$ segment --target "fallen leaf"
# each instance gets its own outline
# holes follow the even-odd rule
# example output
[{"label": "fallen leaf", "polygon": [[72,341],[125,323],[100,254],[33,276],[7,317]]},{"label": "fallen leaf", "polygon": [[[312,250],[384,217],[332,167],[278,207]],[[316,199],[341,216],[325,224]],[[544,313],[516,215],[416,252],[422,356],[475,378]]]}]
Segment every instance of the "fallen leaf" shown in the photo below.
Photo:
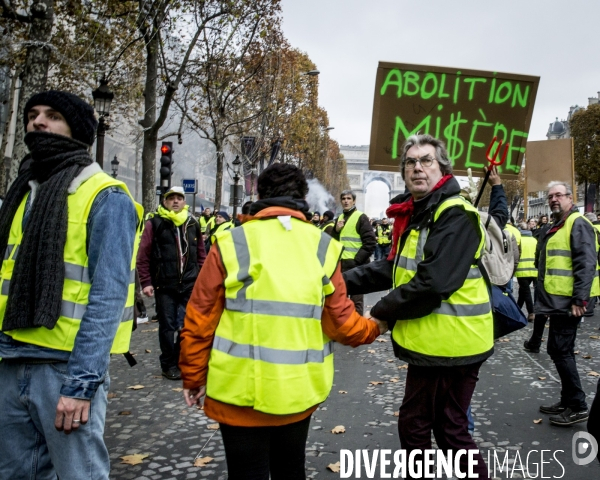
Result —
[{"label": "fallen leaf", "polygon": [[150,456],[149,454],[131,454],[133,455],[128,455],[120,457],[122,460],[121,464],[137,465],[143,463],[143,459],[144,459]]},{"label": "fallen leaf", "polygon": [[582,358],[587,359],[592,359],[592,356],[590,355],[585,355],[583,356],[582,357]]},{"label": "fallen leaf", "polygon": [[117,394],[113,392],[109,392],[107,396],[108,399],[116,398],[117,396]]},{"label": "fallen leaf", "polygon": [[217,423],[213,423],[215,424],[211,424],[207,426],[207,428],[213,430],[218,430],[219,428],[219,424]]},{"label": "fallen leaf", "polygon": [[332,433],[336,434],[345,433],[345,430],[346,431],[344,426],[340,425],[339,425],[335,427],[331,430],[331,434]]},{"label": "fallen leaf", "polygon": [[393,415],[396,417],[399,417],[399,411],[395,411]]},{"label": "fallen leaf", "polygon": [[366,351],[371,354],[375,354],[377,352],[374,350],[370,350],[372,349]]},{"label": "fallen leaf", "polygon": [[326,467],[330,470],[335,473],[339,473],[340,471],[340,463],[339,461],[333,464],[330,464]]},{"label": "fallen leaf", "polygon": [[142,385],[138,384],[138,385],[129,386],[126,388],[130,389],[137,390],[145,388],[144,385]]},{"label": "fallen leaf", "polygon": [[171,390],[176,392],[180,392],[183,391],[183,388],[179,387],[175,388],[172,388]]},{"label": "fallen leaf", "polygon": [[151,350],[150,349],[146,349],[145,352],[147,353],[151,353]]},{"label": "fallen leaf", "polygon": [[341,394],[347,394],[348,392],[344,390],[339,390],[338,393]]},{"label": "fallen leaf", "polygon": [[372,385],[380,385],[384,383],[385,382],[379,381],[370,381],[369,383]]},{"label": "fallen leaf", "polygon": [[118,414],[121,415],[131,415],[131,411],[122,411]]},{"label": "fallen leaf", "polygon": [[596,377],[600,376],[600,373],[593,371],[589,371],[587,375],[589,376],[593,376]]},{"label": "fallen leaf", "polygon": [[592,335],[588,338],[593,339],[600,339],[600,336],[596,335]]},{"label": "fallen leaf", "polygon": [[197,408],[199,410],[204,410],[204,406],[202,405],[198,405]]},{"label": "fallen leaf", "polygon": [[540,419],[533,420],[534,425],[535,424],[539,424],[542,423],[542,418],[538,418]]},{"label": "fallen leaf", "polygon": [[392,363],[396,360],[392,359],[388,359],[387,361],[388,363]]},{"label": "fallen leaf", "polygon": [[377,338],[376,341],[380,343],[385,343],[389,340],[387,340],[383,338]]},{"label": "fallen leaf", "polygon": [[578,354],[581,352],[578,350],[573,352],[575,353],[573,354]]},{"label": "fallen leaf", "polygon": [[211,457],[207,457],[209,456],[201,458],[196,458],[194,462],[194,466],[197,467],[201,467],[205,466],[215,458]]},{"label": "fallen leaf", "polygon": [[399,379],[395,377],[391,378],[390,381],[391,383],[395,383],[399,382]]},{"label": "fallen leaf", "polygon": [[538,376],[539,380],[544,380],[547,378],[543,376],[539,376],[539,378]]},{"label": "fallen leaf", "polygon": [[153,328],[155,329],[151,329],[143,330],[142,333],[153,332],[154,332],[158,331],[158,328]]},{"label": "fallen leaf", "polygon": [[398,366],[398,369],[406,369],[409,367],[407,366],[409,365],[406,364]]}]

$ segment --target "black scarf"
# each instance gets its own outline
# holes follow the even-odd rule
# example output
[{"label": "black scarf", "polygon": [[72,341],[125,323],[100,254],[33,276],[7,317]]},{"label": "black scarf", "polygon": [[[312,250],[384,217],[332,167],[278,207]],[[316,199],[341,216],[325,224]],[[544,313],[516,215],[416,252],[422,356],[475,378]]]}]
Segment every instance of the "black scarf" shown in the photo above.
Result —
[{"label": "black scarf", "polygon": [[309,221],[313,216],[309,213],[309,204],[303,199],[298,199],[291,196],[282,196],[280,197],[275,197],[264,199],[260,199],[252,204],[250,207],[250,215],[255,215],[262,210],[269,207],[274,207],[274,206],[287,208],[301,211]]},{"label": "black scarf", "polygon": [[24,328],[46,326],[49,330],[54,327],[61,313],[62,295],[65,274],[64,255],[68,224],[67,202],[69,185],[85,166],[94,163],[88,152],[88,145],[68,137],[51,133],[37,131],[26,133],[25,141],[31,153],[22,163],[19,174],[11,186],[0,209],[0,256],[6,251],[11,224],[17,210],[24,197],[30,189],[29,182],[35,179],[39,184],[33,202],[29,207],[27,220],[10,282],[9,297],[2,325],[2,331]]}]

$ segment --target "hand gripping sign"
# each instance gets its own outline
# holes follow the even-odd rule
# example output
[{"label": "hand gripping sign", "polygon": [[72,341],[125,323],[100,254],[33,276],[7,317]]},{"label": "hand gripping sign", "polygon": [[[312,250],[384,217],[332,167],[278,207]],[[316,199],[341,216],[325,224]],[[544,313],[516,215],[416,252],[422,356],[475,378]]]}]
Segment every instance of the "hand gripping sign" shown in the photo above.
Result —
[{"label": "hand gripping sign", "polygon": [[496,160],[501,149],[502,148],[503,140],[500,140],[497,148],[495,152],[491,158],[490,156],[490,152],[497,140],[497,137],[494,137],[491,143],[490,143],[486,152],[486,158],[490,164],[488,168],[484,178],[477,197],[474,203],[474,206],[477,207],[483,193],[485,189],[486,184],[492,171],[495,166],[499,166],[503,164],[506,160],[507,154],[509,150],[510,144],[506,143],[504,151],[502,156],[500,160],[496,162]]}]

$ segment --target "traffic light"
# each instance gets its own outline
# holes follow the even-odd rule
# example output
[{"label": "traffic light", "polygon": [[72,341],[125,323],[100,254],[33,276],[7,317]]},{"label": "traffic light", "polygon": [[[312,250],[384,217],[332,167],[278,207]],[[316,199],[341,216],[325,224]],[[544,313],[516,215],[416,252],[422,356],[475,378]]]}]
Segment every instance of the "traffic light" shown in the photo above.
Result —
[{"label": "traffic light", "polygon": [[166,193],[171,186],[172,165],[173,161],[172,157],[173,151],[173,142],[162,142],[160,164],[161,164],[160,171],[160,183],[163,193]]}]

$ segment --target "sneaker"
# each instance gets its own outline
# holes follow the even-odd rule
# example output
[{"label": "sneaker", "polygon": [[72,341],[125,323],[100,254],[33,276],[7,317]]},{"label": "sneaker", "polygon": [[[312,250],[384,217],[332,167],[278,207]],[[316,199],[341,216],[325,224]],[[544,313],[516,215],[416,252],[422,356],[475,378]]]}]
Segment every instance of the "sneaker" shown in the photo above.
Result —
[{"label": "sneaker", "polygon": [[583,422],[588,420],[589,414],[589,410],[585,409],[577,412],[572,411],[570,408],[567,408],[560,414],[549,418],[550,423],[557,426],[569,426],[578,423]]},{"label": "sneaker", "polygon": [[539,353],[540,351],[539,346],[537,347],[531,347],[529,341],[525,341],[524,344],[524,349],[532,353]]},{"label": "sneaker", "polygon": [[142,316],[144,317],[137,317],[137,322],[138,326],[140,324],[147,323],[149,320],[147,316]]},{"label": "sneaker", "polygon": [[172,367],[167,370],[163,370],[161,375],[170,380],[180,380],[181,378],[181,373],[178,367],[174,366],[175,367]]},{"label": "sneaker", "polygon": [[562,406],[561,402],[560,401],[555,404],[548,406],[540,406],[539,410],[542,413],[553,415],[557,415],[560,414],[566,410],[566,407]]}]

